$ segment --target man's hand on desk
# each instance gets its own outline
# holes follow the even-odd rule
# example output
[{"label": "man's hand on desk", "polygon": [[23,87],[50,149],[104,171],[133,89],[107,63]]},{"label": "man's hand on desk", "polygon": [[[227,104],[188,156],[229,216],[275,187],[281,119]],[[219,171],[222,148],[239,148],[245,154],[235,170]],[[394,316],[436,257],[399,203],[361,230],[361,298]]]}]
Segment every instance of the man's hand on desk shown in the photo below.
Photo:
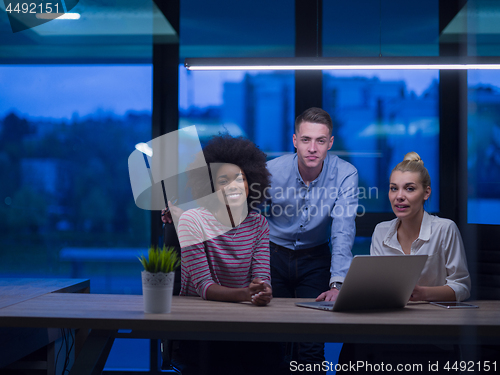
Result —
[{"label": "man's hand on desk", "polygon": [[320,294],[316,299],[316,301],[335,301],[339,292],[339,290],[335,288],[333,288],[329,290]]},{"label": "man's hand on desk", "polygon": [[259,278],[253,279],[248,288],[251,296],[251,300],[252,304],[259,306],[263,306],[269,304],[272,298],[272,289],[270,285],[264,282]]}]

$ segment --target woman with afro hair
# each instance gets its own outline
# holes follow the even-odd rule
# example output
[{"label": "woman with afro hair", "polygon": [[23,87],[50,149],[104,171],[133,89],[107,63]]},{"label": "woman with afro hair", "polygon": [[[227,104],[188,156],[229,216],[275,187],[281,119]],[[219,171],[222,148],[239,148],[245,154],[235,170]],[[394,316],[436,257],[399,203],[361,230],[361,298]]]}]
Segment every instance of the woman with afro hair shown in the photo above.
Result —
[{"label": "woman with afro hair", "polygon": [[[177,228],[181,249],[181,296],[198,296],[208,300],[231,302],[247,302],[259,306],[267,305],[272,299],[270,272],[269,231],[267,221],[263,216],[252,211],[261,201],[270,182],[270,174],[266,167],[266,155],[250,140],[240,137],[233,137],[226,134],[212,137],[203,149],[204,164],[195,161],[195,165],[207,165],[201,168],[195,168],[189,171],[188,183],[193,197],[198,201],[199,207],[184,212],[180,217]],[[239,373],[252,374],[278,374],[283,371],[282,350],[280,344],[235,342],[211,342],[181,341],[174,344],[172,364],[186,374],[194,374],[202,372],[220,374],[233,373],[236,367]],[[199,357],[209,358],[207,362],[200,363]]]},{"label": "woman with afro hair", "polygon": [[269,256],[269,231],[266,219],[261,215],[251,212],[251,207],[259,203],[269,185],[269,173],[266,167],[266,155],[249,140],[241,137],[235,138],[226,134],[211,138],[202,151],[207,167],[192,169],[189,174],[188,185],[194,198],[201,207],[184,212],[180,218],[178,226],[178,234],[181,247],[181,295],[201,296],[203,299],[236,302],[248,301],[258,305],[266,305],[271,299]]}]

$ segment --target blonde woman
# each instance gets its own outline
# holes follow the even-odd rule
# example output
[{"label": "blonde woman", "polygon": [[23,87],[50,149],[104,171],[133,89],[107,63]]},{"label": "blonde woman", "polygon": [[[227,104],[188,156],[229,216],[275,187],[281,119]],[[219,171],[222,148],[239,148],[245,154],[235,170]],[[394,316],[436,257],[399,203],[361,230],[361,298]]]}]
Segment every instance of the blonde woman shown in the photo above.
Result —
[{"label": "blonde woman", "polygon": [[431,183],[429,174],[420,156],[414,152],[406,154],[403,161],[396,165],[391,174],[388,195],[396,219],[378,224],[373,232],[370,255],[387,255],[424,254],[429,256],[423,271],[410,299],[414,301],[461,301],[466,299],[470,296],[471,282],[461,235],[456,225],[453,221],[435,216],[428,213],[424,210],[424,205],[431,195]]},{"label": "blonde woman", "polygon": [[[425,204],[431,195],[431,183],[429,174],[420,156],[414,152],[409,152],[404,158],[391,172],[388,195],[396,219],[378,224],[373,232],[370,255],[389,255],[426,254],[428,258],[421,275],[410,298],[411,301],[462,301],[470,296],[471,283],[463,244],[459,230],[453,221],[429,214],[424,209]],[[344,344],[339,359],[339,364],[344,365],[358,361],[367,361],[371,363],[382,363],[391,364],[395,369],[398,364],[420,364],[429,361],[447,361],[460,360],[461,356],[459,346],[411,345],[398,345]],[[337,371],[337,374],[350,373],[347,371]]]}]

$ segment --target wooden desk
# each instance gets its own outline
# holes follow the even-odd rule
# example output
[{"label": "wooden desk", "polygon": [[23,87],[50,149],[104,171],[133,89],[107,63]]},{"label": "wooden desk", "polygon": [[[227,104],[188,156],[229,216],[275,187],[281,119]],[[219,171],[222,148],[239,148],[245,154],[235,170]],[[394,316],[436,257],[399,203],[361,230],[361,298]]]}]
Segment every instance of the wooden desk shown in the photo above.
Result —
[{"label": "wooden desk", "polygon": [[[40,326],[33,328],[28,328],[22,325],[11,325],[7,323],[0,325],[0,336],[2,339],[0,342],[0,368],[17,361],[29,354],[34,352],[50,344],[47,354],[47,362],[44,366],[49,370],[54,363],[52,354],[54,341],[60,337],[60,332],[47,326]],[[43,295],[51,293],[89,293],[90,281],[85,279],[46,279],[24,278],[2,278],[0,281],[0,309],[5,307],[12,306]]]},{"label": "wooden desk", "polygon": [[74,292],[88,293],[90,289],[90,281],[86,279],[47,279],[25,278],[2,278],[0,281],[0,308],[14,304],[36,297],[49,293],[76,293]]},{"label": "wooden desk", "polygon": [[488,344],[500,344],[500,301],[476,301],[480,309],[461,309],[449,310],[426,304],[408,306],[400,310],[338,313],[296,307],[294,303],[305,299],[285,299],[275,298],[267,307],[259,307],[244,303],[230,303],[206,301],[196,297],[173,297],[172,312],[168,314],[144,314],[142,296],[124,295],[62,294],[54,293],[34,298],[0,309],[0,326],[75,328],[87,328],[95,330],[117,330],[124,329],[140,332],[141,337],[166,337],[178,339],[269,341],[379,342],[392,343],[459,343],[465,340]]},{"label": "wooden desk", "polygon": [[[298,341],[386,343],[432,343],[500,344],[500,301],[476,301],[480,309],[463,309],[449,310],[427,304],[411,305],[399,310],[338,313],[296,307],[294,303],[305,299],[273,299],[270,305],[263,307],[254,306],[248,303],[229,303],[206,301],[196,297],[174,297],[171,314],[144,314],[142,296],[121,295],[58,294],[53,293],[34,298],[0,309],[0,326],[76,328],[92,329],[91,333],[70,374],[82,374],[99,373],[105,362],[102,353],[107,353],[115,337],[165,338],[178,339],[258,341]],[[119,333],[118,330],[128,330],[128,333]]]}]

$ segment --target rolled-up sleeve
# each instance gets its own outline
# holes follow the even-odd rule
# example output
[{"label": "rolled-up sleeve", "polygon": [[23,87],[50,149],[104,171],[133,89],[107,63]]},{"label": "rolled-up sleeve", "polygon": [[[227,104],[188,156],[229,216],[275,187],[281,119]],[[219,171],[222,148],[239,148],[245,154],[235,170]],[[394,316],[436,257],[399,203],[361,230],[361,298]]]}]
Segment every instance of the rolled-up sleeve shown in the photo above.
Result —
[{"label": "rolled-up sleeve", "polygon": [[259,234],[256,242],[255,247],[252,258],[252,278],[259,278],[271,286],[270,267],[270,260],[269,237],[269,229],[267,221],[263,216],[259,216]]}]

